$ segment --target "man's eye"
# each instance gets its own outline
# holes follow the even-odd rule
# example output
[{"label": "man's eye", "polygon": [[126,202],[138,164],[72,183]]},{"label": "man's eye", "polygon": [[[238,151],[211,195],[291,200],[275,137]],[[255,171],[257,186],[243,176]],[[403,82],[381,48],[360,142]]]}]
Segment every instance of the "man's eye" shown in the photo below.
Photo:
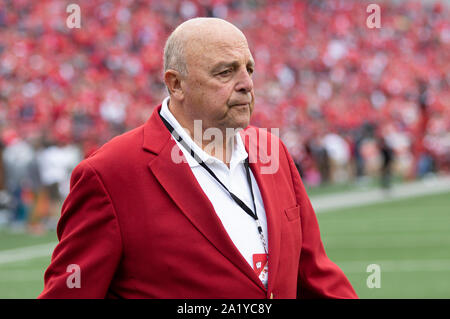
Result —
[{"label": "man's eye", "polygon": [[233,71],[230,69],[226,69],[228,70],[225,70],[219,73],[219,75],[228,75]]},{"label": "man's eye", "polygon": [[249,74],[253,74],[254,73],[254,69],[253,68],[249,68],[247,69]]}]

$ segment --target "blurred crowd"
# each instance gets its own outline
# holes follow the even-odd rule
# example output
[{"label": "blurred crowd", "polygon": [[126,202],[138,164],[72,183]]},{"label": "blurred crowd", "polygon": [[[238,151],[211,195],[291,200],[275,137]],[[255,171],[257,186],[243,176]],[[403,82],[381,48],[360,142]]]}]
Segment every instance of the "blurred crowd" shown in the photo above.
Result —
[{"label": "blurred crowd", "polygon": [[191,0],[177,1],[102,0],[76,1],[81,9],[81,28],[68,29],[66,8],[72,1],[50,0],[5,0],[0,7],[0,129],[2,161],[0,169],[0,222],[54,226],[62,199],[66,197],[71,170],[76,164],[111,138],[143,123],[167,94],[162,78],[162,49],[168,34],[182,21],[197,16],[213,16],[229,20],[245,32],[256,63],[254,77],[256,105],[251,124],[266,128],[279,127],[281,138],[291,153],[306,184],[310,186],[358,180],[367,176],[381,176],[385,187],[389,187],[391,174],[411,178],[450,170],[450,9],[447,1],[377,1],[381,8],[381,28],[368,29],[366,8],[370,2],[353,0],[307,1],[282,0],[278,1]]}]

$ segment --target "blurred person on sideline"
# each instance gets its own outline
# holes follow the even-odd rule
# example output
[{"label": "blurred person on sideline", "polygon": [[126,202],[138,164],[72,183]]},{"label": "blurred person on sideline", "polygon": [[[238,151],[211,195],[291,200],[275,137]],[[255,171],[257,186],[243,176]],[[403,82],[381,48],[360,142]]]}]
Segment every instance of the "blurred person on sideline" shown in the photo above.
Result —
[{"label": "blurred person on sideline", "polygon": [[59,214],[62,204],[62,200],[69,194],[70,178],[71,172],[82,159],[81,152],[75,145],[68,143],[68,140],[61,137],[55,141],[57,142],[44,141],[44,145],[39,151],[37,155],[37,162],[38,164],[44,191],[41,195],[39,203],[40,205],[39,209],[36,213],[45,224],[45,227],[49,229],[55,229],[60,214]]},{"label": "blurred person on sideline", "polygon": [[430,116],[429,111],[429,95],[427,83],[422,79],[418,79],[417,82],[418,98],[417,96],[419,110],[418,115],[419,119],[414,130],[414,141],[412,146],[413,150],[414,160],[413,173],[415,177],[422,178],[428,173],[432,171],[433,165],[433,160],[425,146],[425,138],[427,134]]},{"label": "blurred person on sideline", "polygon": [[381,187],[385,190],[389,190],[391,188],[392,180],[392,167],[394,159],[394,151],[391,147],[386,140],[385,136],[378,136],[377,139],[378,146],[381,157],[380,178],[381,183]]},{"label": "blurred person on sideline", "polygon": [[372,138],[374,129],[373,124],[368,122],[364,122],[355,133],[354,144],[355,171],[356,182],[360,184],[364,184],[364,180],[366,173],[366,164],[365,159],[363,155],[363,145],[368,139]]},{"label": "blurred person on sideline", "polygon": [[3,153],[5,146],[1,138],[0,140],[0,191],[4,191],[5,187],[5,173],[3,157]]},{"label": "blurred person on sideline", "polygon": [[[357,298],[353,288],[341,269],[327,257],[321,240],[316,217],[296,167],[284,144],[275,136],[248,124],[255,105],[252,76],[255,65],[244,34],[231,23],[215,18],[196,18],[180,24],[167,40],[164,52],[164,80],[170,95],[156,109],[145,124],[110,141],[78,165],[72,173],[70,193],[64,203],[57,231],[59,240],[45,275],[45,287],[39,298]],[[269,142],[272,153],[268,158],[267,147],[261,140]],[[277,168],[265,173],[273,164]],[[196,122],[201,119],[200,133]]]},{"label": "blurred person on sideline", "polygon": [[5,146],[2,139],[0,139],[0,227],[7,225],[9,220],[10,206],[10,196],[6,189],[5,182],[5,171],[3,157],[3,153]]},{"label": "blurred person on sideline", "polygon": [[328,156],[329,165],[330,169],[329,169],[332,182],[339,183],[345,182],[349,180],[349,167],[348,169],[351,154],[350,147],[347,142],[343,137],[336,133],[328,132],[321,140],[321,144],[323,148]]},{"label": "blurred person on sideline", "polygon": [[315,137],[308,140],[305,145],[306,151],[308,155],[307,159],[304,164],[309,168],[306,173],[309,176],[305,176],[305,180],[312,186],[323,185],[329,183],[331,174],[330,158],[327,149],[325,148],[317,137]]},{"label": "blurred person on sideline", "polygon": [[10,227],[14,230],[21,231],[25,231],[27,226],[30,209],[34,203],[35,194],[40,184],[40,177],[36,158],[36,154],[32,146],[25,140],[20,138],[16,131],[11,131],[6,134],[6,146],[3,152],[3,161],[5,172],[5,180],[6,188],[12,198],[12,217],[10,223]]}]

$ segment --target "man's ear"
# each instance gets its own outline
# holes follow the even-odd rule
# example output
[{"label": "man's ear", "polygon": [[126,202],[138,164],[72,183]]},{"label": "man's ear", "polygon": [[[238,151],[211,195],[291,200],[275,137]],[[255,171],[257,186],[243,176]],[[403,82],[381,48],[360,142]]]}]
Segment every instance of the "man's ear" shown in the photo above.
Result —
[{"label": "man's ear", "polygon": [[169,69],[165,72],[164,77],[164,81],[167,87],[172,98],[176,99],[177,100],[182,100],[184,97],[184,93],[181,84],[182,79],[181,74],[177,71]]}]

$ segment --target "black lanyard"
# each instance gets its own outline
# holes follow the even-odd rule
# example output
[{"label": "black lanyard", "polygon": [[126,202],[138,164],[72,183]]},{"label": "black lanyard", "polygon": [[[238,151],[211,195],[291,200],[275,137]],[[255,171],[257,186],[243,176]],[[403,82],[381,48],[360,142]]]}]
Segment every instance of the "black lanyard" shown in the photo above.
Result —
[{"label": "black lanyard", "polygon": [[250,173],[248,157],[244,160],[244,168],[245,166],[247,180],[249,185],[254,208],[254,212],[241,200],[226,187],[219,179],[215,174],[204,162],[187,144],[169,122],[165,119],[159,114],[163,122],[172,135],[185,149],[189,151],[190,155],[215,179],[229,194],[234,201],[250,216],[255,220],[260,237],[266,254],[267,254],[266,242],[263,233],[262,227],[258,219],[252,184]]}]

